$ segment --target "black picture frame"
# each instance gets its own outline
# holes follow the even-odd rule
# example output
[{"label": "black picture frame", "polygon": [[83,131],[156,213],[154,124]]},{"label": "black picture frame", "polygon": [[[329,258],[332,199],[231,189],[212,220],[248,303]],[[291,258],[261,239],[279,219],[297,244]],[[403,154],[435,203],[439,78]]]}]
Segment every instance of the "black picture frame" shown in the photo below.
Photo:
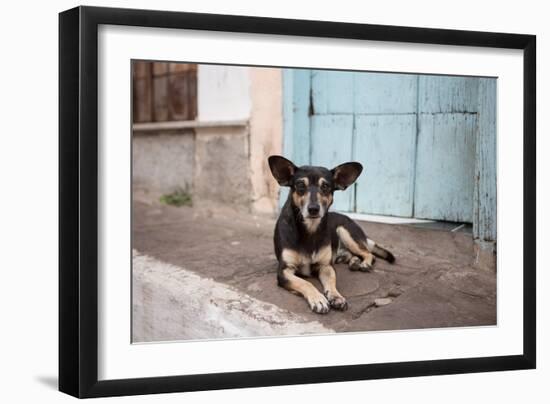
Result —
[{"label": "black picture frame", "polygon": [[[160,11],[87,7],[78,7],[59,13],[59,266],[59,390],[77,397],[97,397],[314,383],[525,369],[533,369],[536,365],[536,71],[536,36],[528,35],[314,21]],[[490,357],[289,369],[98,381],[98,200],[98,69],[97,62],[99,24],[200,30],[399,42],[518,49],[523,50],[524,69],[523,110],[524,171],[523,206],[524,227],[523,232],[523,355]]]}]

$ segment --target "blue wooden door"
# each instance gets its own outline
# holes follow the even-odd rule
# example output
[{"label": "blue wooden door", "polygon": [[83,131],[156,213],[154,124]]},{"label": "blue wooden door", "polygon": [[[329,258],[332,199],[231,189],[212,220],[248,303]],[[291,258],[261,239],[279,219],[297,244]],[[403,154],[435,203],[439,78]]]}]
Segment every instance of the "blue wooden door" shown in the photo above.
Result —
[{"label": "blue wooden door", "polygon": [[364,165],[364,174],[359,178],[356,188],[356,212],[409,217],[413,216],[413,209],[416,133],[417,78],[413,75],[362,73],[354,73],[355,85],[355,114],[354,158]]},{"label": "blue wooden door", "polygon": [[284,72],[285,98],[285,154],[300,164],[322,165],[329,167],[351,160],[363,163],[364,171],[355,186],[335,196],[334,209],[342,211],[465,222],[472,222],[476,150],[477,98],[478,78],[472,78],[316,70],[301,70],[289,69]]}]

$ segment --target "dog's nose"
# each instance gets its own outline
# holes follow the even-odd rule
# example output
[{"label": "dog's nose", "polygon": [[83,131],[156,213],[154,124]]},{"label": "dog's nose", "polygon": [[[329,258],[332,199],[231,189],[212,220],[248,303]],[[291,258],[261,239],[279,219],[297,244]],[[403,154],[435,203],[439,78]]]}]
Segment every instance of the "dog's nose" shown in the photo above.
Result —
[{"label": "dog's nose", "polygon": [[313,204],[308,206],[308,213],[313,216],[315,216],[319,214],[320,210],[320,206],[317,204]]}]

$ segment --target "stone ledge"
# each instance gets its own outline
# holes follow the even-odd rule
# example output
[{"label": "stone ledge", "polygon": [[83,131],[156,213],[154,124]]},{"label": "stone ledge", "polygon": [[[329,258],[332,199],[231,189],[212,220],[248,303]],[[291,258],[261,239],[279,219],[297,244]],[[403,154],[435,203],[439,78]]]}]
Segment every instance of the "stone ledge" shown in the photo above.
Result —
[{"label": "stone ledge", "polygon": [[210,121],[189,120],[185,121],[174,121],[158,122],[138,123],[132,124],[132,129],[135,133],[150,132],[160,132],[170,130],[192,129],[199,128],[237,127],[246,127],[248,124],[248,120],[230,120]]}]

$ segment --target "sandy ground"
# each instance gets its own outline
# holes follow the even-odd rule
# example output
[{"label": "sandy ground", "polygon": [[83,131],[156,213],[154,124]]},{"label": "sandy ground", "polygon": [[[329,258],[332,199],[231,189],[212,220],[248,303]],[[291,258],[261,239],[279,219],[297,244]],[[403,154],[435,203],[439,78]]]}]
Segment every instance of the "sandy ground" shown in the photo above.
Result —
[{"label": "sandy ground", "polygon": [[[242,322],[242,336],[256,335],[261,328],[255,315],[262,303],[276,307],[277,319],[272,321],[306,324],[310,323],[314,332],[320,324],[328,330],[339,332],[496,325],[496,268],[481,269],[474,266],[474,249],[471,235],[467,232],[451,232],[443,226],[439,229],[431,227],[359,222],[369,236],[392,251],[396,257],[394,265],[378,259],[372,273],[352,272],[344,265],[336,265],[338,290],[348,299],[350,307],[345,313],[333,310],[324,315],[312,313],[304,299],[277,286],[276,277],[277,264],[273,251],[273,231],[275,220],[222,206],[172,207],[142,197],[134,199],[132,241],[136,255],[149,257],[160,264],[146,268],[134,259],[134,323],[133,336],[135,341],[208,338],[208,329],[195,334],[191,328],[197,328],[205,314],[196,309],[196,301],[207,299],[203,291],[187,287],[189,282],[167,288],[164,265],[195,276],[215,282],[216,287],[227,288],[241,296],[238,300],[253,299],[254,304],[247,304],[244,310],[251,319],[250,323]],[[275,333],[267,324],[266,333],[296,334],[297,327],[279,328]],[[241,336],[233,329],[232,333],[213,333],[209,338]],[[228,314],[235,306],[222,307],[217,311],[221,325],[225,310]],[[199,317],[193,320],[183,314],[190,310]],[[310,279],[317,286],[321,286],[316,279]],[[170,297],[163,301],[163,293]]]}]

